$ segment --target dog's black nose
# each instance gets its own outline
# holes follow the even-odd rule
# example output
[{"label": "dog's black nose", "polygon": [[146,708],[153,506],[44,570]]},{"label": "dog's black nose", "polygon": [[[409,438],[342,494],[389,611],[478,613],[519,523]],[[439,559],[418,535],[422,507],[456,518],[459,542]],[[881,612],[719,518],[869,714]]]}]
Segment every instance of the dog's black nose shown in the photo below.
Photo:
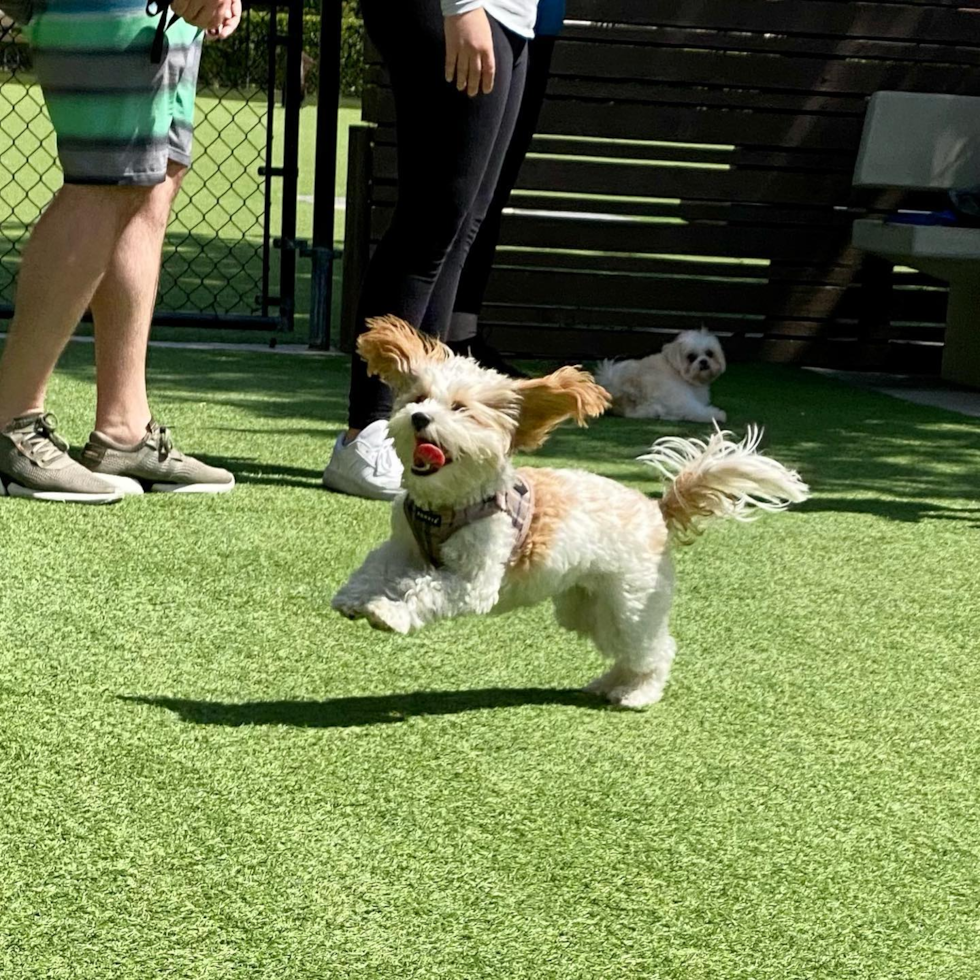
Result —
[{"label": "dog's black nose", "polygon": [[698,364],[699,368],[703,370],[708,368],[710,366],[709,362],[706,358],[702,357]]},{"label": "dog's black nose", "polygon": [[416,412],[411,415],[411,420],[413,427],[417,432],[421,432],[423,430],[430,424],[432,420],[430,416],[422,412]]}]

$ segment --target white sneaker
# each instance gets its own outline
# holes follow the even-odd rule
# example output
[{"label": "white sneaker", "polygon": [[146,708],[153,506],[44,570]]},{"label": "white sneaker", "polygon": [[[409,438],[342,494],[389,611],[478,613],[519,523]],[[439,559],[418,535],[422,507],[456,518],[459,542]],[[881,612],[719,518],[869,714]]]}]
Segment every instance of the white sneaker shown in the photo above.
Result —
[{"label": "white sneaker", "polygon": [[367,426],[348,444],[344,444],[344,432],[338,436],[330,460],[323,473],[322,483],[327,489],[363,498],[379,500],[393,500],[401,491],[402,465],[394,451],[392,440],[388,437],[388,426],[386,420],[378,420]]}]

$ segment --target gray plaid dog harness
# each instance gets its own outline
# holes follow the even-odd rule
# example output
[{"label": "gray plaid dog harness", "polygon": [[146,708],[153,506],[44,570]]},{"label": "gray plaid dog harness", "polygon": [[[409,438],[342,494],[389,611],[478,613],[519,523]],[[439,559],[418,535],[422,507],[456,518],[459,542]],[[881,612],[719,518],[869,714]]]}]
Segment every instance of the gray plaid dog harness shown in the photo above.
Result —
[{"label": "gray plaid dog harness", "polygon": [[515,484],[508,490],[459,510],[452,509],[428,510],[420,507],[409,497],[405,498],[404,509],[409,525],[422,553],[434,567],[441,567],[441,548],[456,531],[477,521],[498,513],[508,514],[518,536],[510,559],[512,563],[525,543],[530,530],[534,499],[531,485],[518,478]]}]

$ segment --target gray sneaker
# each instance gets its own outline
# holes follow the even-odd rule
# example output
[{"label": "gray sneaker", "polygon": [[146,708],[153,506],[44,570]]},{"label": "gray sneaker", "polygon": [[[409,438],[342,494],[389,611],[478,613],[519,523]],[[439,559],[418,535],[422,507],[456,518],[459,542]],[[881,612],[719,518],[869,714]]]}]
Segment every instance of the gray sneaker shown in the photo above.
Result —
[{"label": "gray sneaker", "polygon": [[57,420],[52,414],[36,412],[16,418],[0,432],[0,495],[46,501],[97,504],[116,503],[124,496],[114,486],[90,472],[67,455],[68,445],[56,432]]},{"label": "gray sneaker", "polygon": [[169,429],[151,420],[144,437],[136,446],[122,446],[97,431],[92,433],[82,453],[81,463],[93,473],[110,482],[124,494],[141,494],[145,492],[195,493],[222,493],[231,491],[235,485],[234,476],[226,470],[210,466],[195,458],[181,453],[174,445]]}]

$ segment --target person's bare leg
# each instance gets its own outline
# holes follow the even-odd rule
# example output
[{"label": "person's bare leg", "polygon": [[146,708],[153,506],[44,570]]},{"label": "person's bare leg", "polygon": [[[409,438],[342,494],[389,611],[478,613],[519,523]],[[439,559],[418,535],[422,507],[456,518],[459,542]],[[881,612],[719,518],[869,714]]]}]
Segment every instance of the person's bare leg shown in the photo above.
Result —
[{"label": "person's bare leg", "polygon": [[121,233],[107,270],[92,299],[91,306],[95,324],[95,347],[97,386],[96,430],[119,444],[133,445],[142,440],[151,417],[147,399],[145,374],[147,346],[159,279],[162,245],[173,200],[187,169],[171,160],[165,181],[150,190]]},{"label": "person's bare leg", "polygon": [[60,189],[34,229],[25,251],[18,279],[15,313],[0,362],[0,430],[16,417],[43,410],[47,384],[57,360],[105,274],[123,226],[139,199],[130,188],[66,185]]},{"label": "person's bare leg", "polygon": [[147,492],[202,493],[225,493],[235,488],[234,474],[177,450],[165,428],[150,425],[151,415],[147,401],[145,371],[148,338],[160,272],[161,248],[173,199],[178,190],[186,167],[170,162],[165,182],[150,189],[123,229],[109,267],[92,301],[96,344],[97,412],[95,429],[82,452],[82,464],[90,471],[127,495]]}]

